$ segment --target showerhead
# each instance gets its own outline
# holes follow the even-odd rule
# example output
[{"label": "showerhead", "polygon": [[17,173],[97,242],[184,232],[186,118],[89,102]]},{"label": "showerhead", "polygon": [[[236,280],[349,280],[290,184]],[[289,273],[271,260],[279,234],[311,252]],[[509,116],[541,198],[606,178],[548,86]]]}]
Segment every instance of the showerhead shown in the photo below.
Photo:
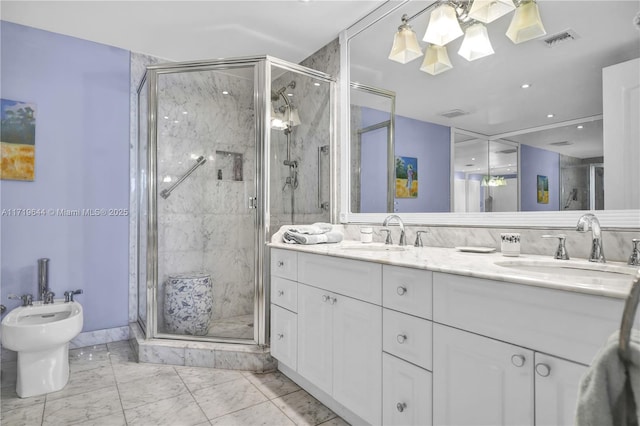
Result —
[{"label": "showerhead", "polygon": [[272,91],[271,93],[271,97],[272,101],[276,101],[278,100],[280,96],[285,96],[283,95],[287,88],[295,89],[296,85],[296,81],[291,81],[288,85],[284,86],[276,92]]}]

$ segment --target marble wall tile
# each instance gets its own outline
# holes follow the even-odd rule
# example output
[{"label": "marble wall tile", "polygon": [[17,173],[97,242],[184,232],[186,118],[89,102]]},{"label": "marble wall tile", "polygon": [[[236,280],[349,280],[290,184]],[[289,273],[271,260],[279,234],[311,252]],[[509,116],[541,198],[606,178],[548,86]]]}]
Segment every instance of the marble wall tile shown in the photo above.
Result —
[{"label": "marble wall tile", "polygon": [[138,353],[139,362],[160,364],[179,365],[185,365],[185,348],[164,346],[144,344],[139,346]]},{"label": "marble wall tile", "polygon": [[129,339],[129,326],[120,327],[80,333],[76,338],[72,339],[69,345],[71,349],[84,347],[103,344],[110,342],[120,341]]},{"label": "marble wall tile", "polygon": [[212,349],[205,349],[191,348],[187,347],[185,350],[185,361],[184,365],[191,367],[204,367],[213,368],[215,364],[215,351]]}]

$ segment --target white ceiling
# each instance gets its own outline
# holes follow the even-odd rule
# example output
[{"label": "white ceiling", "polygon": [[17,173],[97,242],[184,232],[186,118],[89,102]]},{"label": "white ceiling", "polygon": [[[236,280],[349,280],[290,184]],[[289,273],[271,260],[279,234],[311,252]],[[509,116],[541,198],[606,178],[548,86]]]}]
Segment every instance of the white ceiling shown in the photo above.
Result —
[{"label": "white ceiling", "polygon": [[259,55],[267,54],[296,63],[304,59],[337,37],[340,32],[380,5],[383,0],[332,1],[324,0],[302,1],[298,0],[278,1],[77,1],[15,1],[1,0],[0,5],[0,19],[109,45],[174,61],[181,61]]}]

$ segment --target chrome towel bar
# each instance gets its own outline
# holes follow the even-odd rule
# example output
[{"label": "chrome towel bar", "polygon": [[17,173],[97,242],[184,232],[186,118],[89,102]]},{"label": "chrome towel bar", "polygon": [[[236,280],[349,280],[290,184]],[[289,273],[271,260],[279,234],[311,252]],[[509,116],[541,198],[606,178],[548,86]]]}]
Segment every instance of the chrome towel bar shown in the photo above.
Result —
[{"label": "chrome towel bar", "polygon": [[200,166],[206,162],[206,160],[202,155],[196,159],[196,164],[194,165],[185,173],[173,184],[168,188],[161,191],[160,195],[165,199],[169,197],[172,191]]}]

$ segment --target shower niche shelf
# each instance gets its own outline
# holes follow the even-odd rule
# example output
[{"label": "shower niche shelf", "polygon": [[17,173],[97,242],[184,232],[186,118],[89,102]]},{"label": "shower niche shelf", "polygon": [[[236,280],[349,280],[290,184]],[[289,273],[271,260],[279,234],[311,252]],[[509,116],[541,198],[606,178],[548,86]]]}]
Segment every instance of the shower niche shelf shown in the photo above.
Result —
[{"label": "shower niche shelf", "polygon": [[216,158],[215,158],[217,169],[217,179],[220,180],[243,181],[243,154],[241,153],[226,151],[216,151]]}]

